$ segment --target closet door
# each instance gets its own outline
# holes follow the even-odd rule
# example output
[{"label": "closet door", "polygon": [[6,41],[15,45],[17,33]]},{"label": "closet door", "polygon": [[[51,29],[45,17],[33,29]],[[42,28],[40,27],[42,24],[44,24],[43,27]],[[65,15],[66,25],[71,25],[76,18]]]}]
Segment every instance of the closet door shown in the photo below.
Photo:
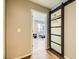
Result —
[{"label": "closet door", "polygon": [[51,50],[62,56],[64,56],[64,9],[62,4],[61,6],[60,6],[54,10],[52,11],[50,11],[49,16],[50,17],[49,24],[49,45]]}]

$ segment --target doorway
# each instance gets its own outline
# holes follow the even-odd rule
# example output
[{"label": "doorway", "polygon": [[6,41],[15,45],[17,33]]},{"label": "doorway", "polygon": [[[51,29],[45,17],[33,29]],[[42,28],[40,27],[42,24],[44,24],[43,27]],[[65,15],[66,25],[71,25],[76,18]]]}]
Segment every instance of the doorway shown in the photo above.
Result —
[{"label": "doorway", "polygon": [[[47,58],[46,54],[47,44],[47,28],[46,24],[47,26],[46,20],[47,22],[47,14],[45,13],[43,13],[39,11],[37,11],[33,9],[32,12],[32,38],[33,36],[32,40],[33,44],[32,42],[33,46],[32,55],[32,59],[38,59],[42,57],[45,58]],[[39,53],[39,51],[40,51],[40,52]]]}]

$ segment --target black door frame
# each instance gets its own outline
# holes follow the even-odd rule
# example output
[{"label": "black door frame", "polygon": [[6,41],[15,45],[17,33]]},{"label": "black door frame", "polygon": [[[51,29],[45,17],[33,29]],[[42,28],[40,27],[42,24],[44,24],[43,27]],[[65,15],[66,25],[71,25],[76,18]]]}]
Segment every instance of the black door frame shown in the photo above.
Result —
[{"label": "black door frame", "polygon": [[[50,10],[49,17],[50,15],[49,20],[49,48],[50,50],[55,52],[63,57],[64,55],[64,8],[63,4],[61,5],[55,9],[51,11]],[[61,35],[58,35],[52,34],[56,36],[61,36],[61,54],[55,50],[51,48],[51,29],[50,31],[51,27],[51,14],[59,10],[60,8],[61,10]],[[58,43],[54,42],[55,44],[60,45]]]}]

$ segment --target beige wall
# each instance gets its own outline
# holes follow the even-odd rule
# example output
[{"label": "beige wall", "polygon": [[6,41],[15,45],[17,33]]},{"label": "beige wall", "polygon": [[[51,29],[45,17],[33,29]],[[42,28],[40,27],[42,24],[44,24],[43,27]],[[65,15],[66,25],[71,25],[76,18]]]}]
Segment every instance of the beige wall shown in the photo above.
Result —
[{"label": "beige wall", "polygon": [[[31,53],[32,44],[31,43],[31,32],[32,26],[31,28],[32,22],[32,20],[31,15],[32,17],[31,12],[31,8],[32,8],[44,13],[48,13],[49,9],[42,7],[38,5],[32,3],[26,0],[6,0],[6,59],[12,59],[22,56],[26,55],[30,53]],[[17,32],[18,27],[19,28],[21,29],[21,32]]]},{"label": "beige wall", "polygon": [[65,37],[65,42],[64,40],[65,44],[65,56],[70,58],[71,59],[76,59],[76,2],[74,2],[66,6],[65,7],[65,22],[64,20],[65,26],[64,25],[65,29],[64,28],[65,31],[65,35],[64,33]]}]

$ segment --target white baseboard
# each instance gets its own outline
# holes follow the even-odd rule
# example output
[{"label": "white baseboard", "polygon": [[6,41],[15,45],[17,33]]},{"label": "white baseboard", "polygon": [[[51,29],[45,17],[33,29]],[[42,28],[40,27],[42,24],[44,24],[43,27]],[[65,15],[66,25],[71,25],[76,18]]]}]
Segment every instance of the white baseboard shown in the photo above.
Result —
[{"label": "white baseboard", "polygon": [[28,56],[32,55],[32,53],[27,54],[16,58],[13,59],[21,59]]},{"label": "white baseboard", "polygon": [[69,57],[65,56],[63,57],[66,59],[71,59]]}]

